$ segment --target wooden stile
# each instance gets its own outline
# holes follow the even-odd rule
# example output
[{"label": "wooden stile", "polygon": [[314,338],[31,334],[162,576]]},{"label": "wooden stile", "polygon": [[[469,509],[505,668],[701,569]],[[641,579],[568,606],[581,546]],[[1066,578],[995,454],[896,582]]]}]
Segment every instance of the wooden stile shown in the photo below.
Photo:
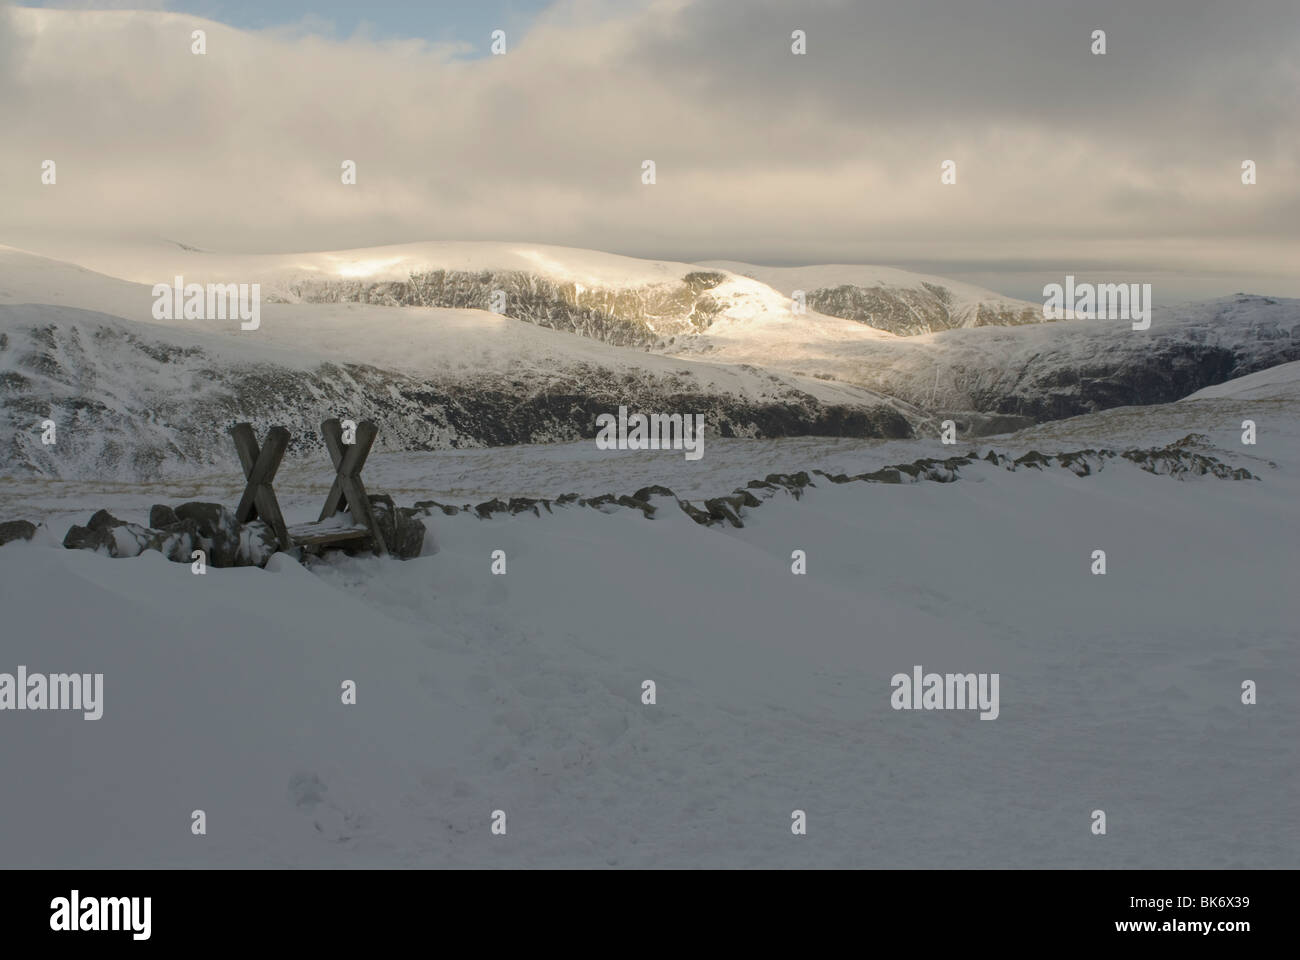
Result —
[{"label": "wooden stile", "polygon": [[[317,547],[337,542],[369,538],[377,555],[387,555],[388,549],[359,475],[379,430],[372,422],[365,421],[358,426],[354,445],[342,443],[342,429],[339,419],[331,418],[322,423],[321,431],[336,474],[319,520],[286,527],[272,484],[290,440],[289,431],[282,426],[271,427],[260,450],[251,423],[238,423],[230,430],[246,479],[246,486],[234,516],[241,524],[259,518],[271,527],[282,550],[289,550],[294,546]],[[346,508],[352,521],[346,524],[335,519]]]}]

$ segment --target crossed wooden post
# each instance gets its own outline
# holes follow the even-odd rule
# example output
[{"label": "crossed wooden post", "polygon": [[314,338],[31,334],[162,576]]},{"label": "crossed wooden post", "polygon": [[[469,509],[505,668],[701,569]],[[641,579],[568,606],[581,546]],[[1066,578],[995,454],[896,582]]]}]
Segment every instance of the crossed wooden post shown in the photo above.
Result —
[{"label": "crossed wooden post", "polygon": [[[291,436],[284,426],[274,426],[268,432],[265,444],[260,449],[250,423],[238,423],[230,431],[248,482],[234,516],[241,524],[259,518],[271,527],[282,550],[288,551],[297,544],[308,546],[370,536],[376,554],[385,555],[388,550],[359,474],[379,431],[373,423],[365,420],[357,427],[355,444],[344,446],[340,421],[333,417],[322,424],[321,432],[337,473],[318,521],[287,528],[272,485]],[[351,513],[352,527],[322,526],[322,522],[345,509]]]},{"label": "crossed wooden post", "polygon": [[232,428],[231,432],[247,481],[246,488],[234,515],[241,524],[259,517],[271,527],[282,550],[289,550],[293,545],[271,484],[287,448],[290,436],[286,428],[279,426],[272,427],[268,433],[265,445],[260,450],[250,423],[239,423]]},{"label": "crossed wooden post", "polygon": [[388,552],[363,484],[360,479],[360,474],[378,431],[377,427],[370,421],[364,421],[357,427],[354,444],[344,448],[340,421],[335,417],[322,422],[321,429],[325,444],[336,471],[336,476],[321,512],[319,519],[323,521],[346,507],[356,523],[364,525],[370,529],[376,554],[383,555]]}]

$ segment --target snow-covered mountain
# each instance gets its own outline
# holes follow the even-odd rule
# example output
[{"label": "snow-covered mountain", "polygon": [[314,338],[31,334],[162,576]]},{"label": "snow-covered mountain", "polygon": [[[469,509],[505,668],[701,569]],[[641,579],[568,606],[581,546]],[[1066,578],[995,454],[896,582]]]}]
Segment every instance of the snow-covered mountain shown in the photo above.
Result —
[{"label": "snow-covered mountain", "polygon": [[[1300,301],[1243,296],[1155,311],[1150,330],[1133,331],[1128,321],[1085,320],[981,326],[981,312],[1016,303],[958,283],[944,288],[948,321],[976,325],[905,337],[814,310],[796,314],[784,286],[845,281],[859,289],[917,289],[903,272],[833,266],[759,272],[760,280],[714,266],[650,261],[566,248],[519,244],[435,243],[295,255],[216,255],[171,243],[62,251],[79,265],[0,247],[0,449],[6,469],[63,477],[94,470],[123,479],[226,462],[224,428],[235,420],[289,424],[300,450],[315,449],[317,424],[328,415],[382,422],[381,449],[414,450],[568,440],[594,436],[596,415],[618,408],[705,414],[712,436],[771,437],[802,435],[903,438],[953,416],[964,438],[1113,407],[1174,401],[1224,380],[1300,359]],[[227,320],[156,320],[151,287],[179,276],[187,283],[260,283],[263,299],[261,328],[250,332]],[[35,426],[47,418],[70,427],[54,448],[41,443]]]},{"label": "snow-covered mountain", "polygon": [[1211,301],[1154,309],[1149,330],[1133,330],[1129,320],[1080,319],[1041,324],[956,329],[909,337],[846,337],[821,315],[718,320],[707,332],[682,344],[673,354],[761,366],[854,384],[921,406],[936,414],[965,411],[1026,417],[1041,422],[1119,406],[1174,402],[1204,387],[1300,358],[1300,300],[1241,295]]},{"label": "snow-covered mountain", "polygon": [[904,336],[955,328],[997,325],[1003,326],[1046,322],[1041,304],[1012,299],[970,284],[889,267],[841,264],[786,268],[768,267],[731,261],[705,261],[700,266],[753,278],[789,297],[802,290],[807,308],[832,316],[851,320]]},{"label": "snow-covered mountain", "polygon": [[[942,414],[963,413],[972,427],[996,414],[1047,420],[1120,405],[1171,402],[1195,390],[1300,357],[1295,335],[1300,301],[1240,295],[1206,303],[1156,308],[1150,330],[1132,331],[1128,321],[1080,320],[1041,323],[1041,308],[970,285],[884,267],[834,265],[772,269],[724,261],[696,264],[644,260],[573,248],[530,244],[433,242],[284,256],[211,254],[175,243],[60,250],[65,258],[115,277],[151,285],[180,275],[193,282],[260,282],[269,300],[488,308],[499,290],[503,315],[617,345],[634,346],[675,357],[741,364],[866,388]],[[914,335],[898,336],[862,321],[858,314],[813,297],[806,313],[795,313],[791,293],[841,290],[846,287],[889,302],[877,312]],[[37,281],[27,300],[47,303],[49,279]]]},{"label": "snow-covered mountain", "polygon": [[719,316],[741,319],[791,313],[793,291],[803,288],[809,309],[881,330],[907,335],[962,326],[1043,322],[1041,306],[1011,299],[971,285],[887,267],[833,266],[782,269],[727,262],[696,264],[639,259],[561,246],[488,242],[426,242],[362,249],[287,255],[218,255],[173,242],[107,249],[60,247],[57,256],[112,276],[152,285],[179,274],[194,282],[260,282],[268,299],[292,302],[355,302],[399,306],[489,309],[498,290],[504,315],[622,345],[664,349],[681,337],[705,332]]},{"label": "snow-covered mountain", "polygon": [[[319,423],[329,415],[381,423],[380,449],[413,450],[569,440],[594,436],[596,417],[626,404],[631,411],[704,414],[711,436],[823,435],[905,437],[927,418],[920,411],[856,387],[732,365],[677,359],[628,350],[480,310],[396,309],[353,303],[265,305],[257,331],[241,331],[237,320],[153,320],[150,287],[99,276],[83,269],[11,251],[0,251],[0,458],[5,472],[31,472],[56,477],[132,478],[179,474],[231,459],[226,427],[239,420],[288,426],[296,441],[291,451],[317,449]],[[48,418],[57,423],[58,443],[42,444],[40,424]]]}]

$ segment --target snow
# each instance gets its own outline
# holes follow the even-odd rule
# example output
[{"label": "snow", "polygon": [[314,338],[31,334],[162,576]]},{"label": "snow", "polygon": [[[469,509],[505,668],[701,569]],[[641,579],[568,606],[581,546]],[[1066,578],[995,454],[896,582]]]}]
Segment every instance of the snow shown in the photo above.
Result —
[{"label": "snow", "polygon": [[[925,419],[918,411],[851,384],[711,362],[709,357],[675,358],[609,344],[485,311],[343,303],[262,303],[260,328],[244,332],[238,320],[154,320],[152,288],[10,249],[0,249],[0,375],[18,386],[2,397],[0,441],[18,466],[67,479],[90,476],[114,480],[174,476],[230,459],[224,432],[232,419],[286,418],[314,403],[326,410],[293,431],[298,437],[328,416],[382,419],[380,446],[402,449],[478,444],[471,414],[455,411],[459,425],[430,407],[432,395],[486,405],[517,397],[522,422],[535,398],[553,393],[598,403],[616,382],[674,410],[693,403],[734,404],[740,415],[761,416],[764,407],[810,398],[817,404],[861,409],[892,405],[914,420]],[[52,415],[75,443],[32,449],[32,429]],[[556,418],[566,432],[532,439],[568,439],[575,435],[561,408]],[[367,377],[381,386],[362,397],[356,381]]]},{"label": "snow", "polygon": [[[1150,330],[1134,331],[1127,320],[1081,320],[949,330],[902,337],[857,322],[816,313],[794,314],[788,296],[765,283],[733,273],[708,293],[724,306],[705,331],[683,335],[657,353],[620,347],[483,311],[338,303],[262,303],[262,329],[245,333],[231,320],[153,322],[150,284],[183,275],[188,283],[264,281],[282,292],[306,274],[354,270],[397,280],[415,268],[542,269],[592,285],[674,283],[701,266],[639,260],[568,248],[486,243],[428,243],[330,253],[230,256],[190,252],[174,245],[80,251],[81,261],[143,283],[133,283],[0,247],[0,305],[37,303],[77,307],[148,324],[152,335],[165,328],[196,334],[219,334],[239,350],[297,351],[307,364],[328,358],[418,374],[545,372],[579,363],[637,375],[668,377],[687,370],[706,390],[767,397],[776,389],[794,387],[826,403],[873,404],[895,397],[913,423],[926,417],[915,406],[942,411],[984,409],[990,395],[1033,417],[1060,407],[1083,413],[1114,387],[1140,396],[1139,383],[1186,375],[1222,362],[1213,352],[1228,351],[1236,374],[1294,358],[1300,317],[1295,300],[1243,296],[1154,309]],[[805,282],[823,268],[790,268]],[[983,294],[974,287],[960,296]]]},{"label": "snow", "polygon": [[1248,400],[1261,400],[1281,397],[1293,398],[1300,389],[1300,361],[1277,365],[1233,380],[1204,388],[1184,398],[1185,402],[1226,398]]},{"label": "snow", "polygon": [[699,267],[724,270],[757,280],[788,296],[793,296],[794,290],[812,291],[843,286],[874,288],[916,289],[928,284],[946,289],[953,295],[952,310],[956,316],[969,316],[980,303],[1017,310],[1029,308],[1041,311],[1041,305],[1019,300],[970,284],[938,276],[923,274],[892,267],[875,265],[823,264],[795,267],[773,267],[726,260],[700,261]]},{"label": "snow", "polygon": [[542,244],[480,241],[432,241],[333,251],[317,251],[286,254],[238,254],[189,249],[162,241],[151,243],[82,244],[65,240],[41,240],[39,252],[54,259],[69,261],[111,277],[152,285],[179,273],[200,283],[227,277],[241,278],[240,282],[259,282],[281,289],[301,280],[335,277],[406,281],[411,273],[438,270],[537,272],[588,286],[626,287],[673,281],[698,268],[689,264],[631,258],[599,251]]},{"label": "snow", "polygon": [[[262,302],[260,329],[241,331],[237,320],[199,319],[154,320],[152,282],[171,282],[171,267],[151,271],[149,283],[120,281],[68,264],[0,246],[0,305],[15,306],[5,317],[16,323],[130,320],[152,335],[173,344],[196,343],[238,359],[268,361],[306,370],[325,360],[372,364],[388,369],[424,375],[468,369],[508,374],[513,366],[542,371],[562,364],[589,363],[615,371],[668,375],[683,371],[714,390],[759,396],[769,391],[773,375],[747,371],[731,366],[629,350],[486,311],[415,307],[396,308],[354,303],[283,304]],[[826,402],[880,402],[878,394],[809,377],[797,379],[799,388]],[[185,272],[186,283],[249,276],[224,269],[214,274]],[[50,307],[71,307],[95,312],[95,316],[82,316]]]},{"label": "snow", "polygon": [[[537,516],[431,515],[423,557],[334,559],[307,568],[280,554],[263,569],[191,569],[148,551],[130,560],[59,548],[62,532],[100,507],[140,522],[152,503],[211,498],[232,506],[243,487],[237,470],[121,485],[83,464],[63,480],[0,479],[0,519],[45,519],[36,540],[0,546],[0,670],[104,673],[104,717],[42,711],[0,712],[1,867],[296,866],[1296,868],[1300,859],[1294,798],[1300,786],[1300,596],[1293,588],[1300,528],[1300,401],[1292,363],[1166,405],[1118,408],[978,443],[1008,453],[1165,445],[1182,437],[1260,480],[1169,479],[1118,459],[1093,476],[972,464],[956,483],[818,485],[744,513],[744,528],[700,527],[682,512],[560,507]],[[406,369],[539,369],[582,360],[615,370],[688,368],[710,382],[757,395],[780,388],[765,371],[637,353],[474,311],[267,303],[256,338],[210,322],[152,323],[147,286],[0,249],[0,306],[14,357],[32,331],[50,323],[91,352],[75,374],[110,399],[142,373],[94,337],[105,330],[206,353],[149,386],[198,401],[217,366],[363,359]],[[656,482],[699,500],[777,471],[856,472],[970,449],[925,441],[709,440],[699,463],[673,452],[598,451],[593,443],[372,455],[364,473],[370,492],[455,503],[522,495],[626,493]],[[986,370],[1151,346],[1086,322],[898,338],[833,318],[782,314],[780,294],[754,287],[750,313],[725,316],[700,342],[712,361],[757,358],[794,369],[812,360],[866,370],[924,354]],[[891,676],[919,664],[927,671],[1000,674],[999,716],[890,709]],[[1231,300],[1156,314],[1151,334],[1174,341],[1243,342],[1244,332],[1293,321],[1294,303]],[[284,464],[275,484],[289,522],[314,519],[333,474],[320,452]],[[645,266],[571,260],[596,279]],[[396,269],[372,251],[330,269]],[[848,385],[798,380],[831,396],[863,395]],[[1240,421],[1257,419],[1259,444],[1242,445]],[[1109,835],[1090,834],[1092,810],[1106,810]],[[791,836],[794,809],[808,812],[808,836]],[[1093,550],[1107,551],[1107,576],[1089,574]],[[1258,705],[1240,703],[1243,680],[1259,684]],[[207,836],[189,832],[194,809],[207,813]],[[493,810],[507,812],[507,835],[490,833]],[[791,574],[792,551],[807,553],[807,575]],[[657,703],[641,703],[643,681],[656,682]],[[341,702],[344,682],[356,682],[356,705]],[[491,573],[496,550],[507,556],[507,574]]]},{"label": "snow", "polygon": [[[1261,432],[1262,482],[1177,481],[1119,463],[1093,476],[975,467],[958,483],[819,485],[747,512],[743,529],[699,527],[682,514],[561,508],[544,515],[430,517],[437,552],[414,560],[342,559],[307,570],[281,556],[266,569],[209,570],[203,577],[153,555],[122,561],[37,543],[0,547],[0,608],[7,612],[0,668],[104,672],[104,719],[32,711],[0,718],[23,735],[0,738],[0,765],[23,773],[9,784],[0,836],[4,866],[470,866],[1295,867],[1300,857],[1292,800],[1300,783],[1296,567],[1299,421],[1293,408]],[[941,672],[1000,672],[1000,717],[889,709],[890,677],[917,664]],[[735,443],[714,479],[895,455],[903,450],[754,444]],[[579,477],[596,456],[575,447],[485,451],[498,484],[552,469]],[[1192,424],[1230,444],[1233,410],[1213,400],[1162,407],[1152,437]],[[621,454],[620,476],[650,481],[662,465]],[[1129,424],[1131,410],[1086,418],[1093,445],[1105,445],[1108,420]],[[808,811],[809,836],[790,836],[791,810]],[[1089,575],[1090,552],[1108,551],[1108,576]],[[1105,808],[1110,835],[1091,836],[1089,815]],[[1241,680],[1260,684],[1258,706],[1240,704]],[[209,835],[189,834],[191,810],[206,810]],[[807,551],[808,576],[790,575],[791,550]],[[357,681],[357,705],[340,703],[342,682]],[[492,836],[490,817],[505,809],[508,835]],[[492,551],[506,551],[508,574],[491,574]],[[645,679],[657,682],[657,704],[640,702]],[[997,441],[1000,450],[1042,438]]]},{"label": "snow", "polygon": [[1191,352],[1225,351],[1235,359],[1234,369],[1271,365],[1293,356],[1300,336],[1300,301],[1239,295],[1200,303],[1154,308],[1149,330],[1134,331],[1129,320],[1079,319],[1040,324],[952,329],[906,337],[849,335],[834,324],[863,325],[810,315],[765,325],[725,318],[671,352],[676,357],[706,357],[714,362],[745,364],[815,376],[827,376],[933,409],[979,410],[978,399],[992,397],[1023,403],[1030,409],[1053,397],[1067,403],[1084,382],[1104,381],[1123,371],[1125,378],[1159,380],[1186,363]]}]

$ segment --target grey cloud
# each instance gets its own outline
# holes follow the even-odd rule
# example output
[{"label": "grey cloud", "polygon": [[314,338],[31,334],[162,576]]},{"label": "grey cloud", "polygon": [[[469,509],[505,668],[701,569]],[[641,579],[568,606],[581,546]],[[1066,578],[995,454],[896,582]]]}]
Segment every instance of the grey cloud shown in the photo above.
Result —
[{"label": "grey cloud", "polygon": [[[908,3],[776,3],[769,0],[658,0],[647,4],[557,4],[502,56],[465,60],[461,48],[314,35],[309,28],[248,33],[174,14],[24,12],[0,31],[0,209],[0,242],[18,243],[33,232],[172,237],[212,248],[259,250],[318,249],[423,239],[521,239],[683,259],[838,260],[1085,258],[1103,247],[1168,263],[1282,269],[1298,252],[1300,37],[1294,3],[1275,0],[1064,3],[1059,0],[914,0]],[[189,30],[199,24],[210,31],[206,58],[189,54]],[[1260,186],[1247,190],[1238,182],[1242,158],[1260,163]],[[59,161],[59,186],[41,187],[38,164],[47,157]],[[958,160],[959,186],[939,187],[938,163]],[[1092,28],[1108,30],[1108,56],[1087,53]],[[808,31],[809,55],[790,55],[790,30]],[[343,159],[359,164],[356,188],[338,183]],[[640,164],[658,163],[658,184],[641,186]],[[29,32],[34,16],[49,24],[39,38]]]}]

